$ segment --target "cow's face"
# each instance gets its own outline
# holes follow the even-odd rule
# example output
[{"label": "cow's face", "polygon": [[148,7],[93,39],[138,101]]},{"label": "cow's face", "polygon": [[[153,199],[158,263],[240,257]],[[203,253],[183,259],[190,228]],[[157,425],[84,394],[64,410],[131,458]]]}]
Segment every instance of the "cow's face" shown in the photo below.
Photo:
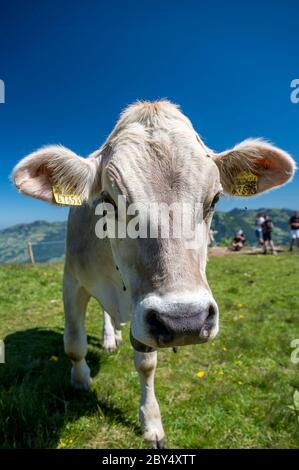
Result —
[{"label": "cow's face", "polygon": [[[198,138],[193,129],[181,120],[180,125],[181,135],[174,132],[171,136],[159,130],[159,137],[152,136],[153,145],[144,143],[142,150],[136,145],[130,145],[128,149],[111,150],[103,169],[102,186],[102,197],[108,212],[108,224],[113,217],[119,226],[127,225],[126,238],[110,238],[114,260],[127,290],[124,295],[131,296],[133,308],[131,330],[135,346],[138,347],[137,342],[153,347],[164,347],[208,341],[216,335],[218,330],[218,308],[210,290],[206,277],[207,245],[210,225],[214,209],[222,191],[219,172],[216,164],[199,143]],[[134,130],[128,125],[121,135],[126,133],[126,142],[134,141]],[[146,140],[141,128],[137,130],[141,141]]]},{"label": "cow's face", "polygon": [[[295,164],[288,154],[260,140],[248,140],[226,152],[215,154],[204,146],[187,118],[174,106],[166,102],[152,103],[143,103],[130,107],[122,117],[104,147],[85,160],[61,147],[47,147],[23,159],[14,171],[14,180],[17,187],[26,194],[53,202],[52,185],[56,184],[64,191],[73,191],[86,200],[93,194],[99,195],[107,207],[116,209],[116,213],[108,209],[108,225],[112,215],[117,223],[127,228],[125,235],[110,238],[111,249],[115,263],[126,289],[124,295],[131,296],[132,310],[131,334],[134,347],[141,350],[146,346],[154,348],[204,342],[213,338],[218,332],[218,309],[207,282],[205,271],[207,258],[207,244],[210,225],[214,208],[221,192],[243,196],[258,193],[283,184],[293,176]],[[136,208],[139,214],[139,238],[137,229]]]}]

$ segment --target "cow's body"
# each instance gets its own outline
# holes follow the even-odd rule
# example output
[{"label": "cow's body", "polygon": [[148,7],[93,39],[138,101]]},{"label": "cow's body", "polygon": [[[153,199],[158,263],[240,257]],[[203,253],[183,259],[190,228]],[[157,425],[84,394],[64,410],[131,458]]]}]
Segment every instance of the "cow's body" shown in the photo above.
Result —
[{"label": "cow's body", "polygon": [[126,323],[130,317],[131,307],[130,298],[127,298],[123,289],[123,283],[115,264],[112,254],[108,238],[100,239],[96,236],[94,228],[98,218],[95,214],[95,208],[98,203],[98,199],[94,199],[93,203],[71,209],[69,215],[66,246],[65,277],[74,277],[82,287],[84,287],[88,293],[99,301],[102,306],[110,315],[114,320],[118,329],[122,323]]},{"label": "cow's body", "polygon": [[[100,239],[95,235],[94,227],[98,218],[95,215],[95,208],[99,200],[95,198],[93,203],[71,209],[69,214],[66,245],[66,254],[64,274],[64,297],[67,310],[67,299],[73,295],[73,287],[68,287],[71,282],[77,283],[82,287],[81,291],[81,295],[89,298],[92,296],[97,300],[104,310],[103,327],[103,345],[104,349],[110,352],[114,351],[121,343],[121,325],[128,322],[130,313],[130,298],[124,295],[124,286],[114,263],[108,238]],[[91,230],[86,230],[86,227],[91,227]]]},{"label": "cow's body", "polygon": [[[88,389],[91,383],[90,372],[85,360],[87,349],[87,341],[84,326],[84,321],[87,304],[91,296],[95,298],[104,309],[103,328],[103,347],[108,351],[113,351],[121,344],[121,325],[130,319],[132,306],[129,297],[124,290],[124,285],[114,262],[108,239],[101,240],[96,237],[94,227],[97,219],[93,213],[98,202],[96,198],[93,203],[70,209],[68,224],[64,281],[65,335],[64,333],[65,350],[73,363],[71,377],[72,385],[79,389]],[[158,404],[155,397],[153,381],[157,358],[157,351],[144,353],[135,351],[135,366],[140,375],[141,386],[143,391],[140,407],[140,419],[144,429],[144,437],[155,448],[163,447],[164,441],[164,433]],[[91,231],[85,228],[91,226]]]},{"label": "cow's body", "polygon": [[[229,151],[217,155],[205,146],[189,121],[177,107],[166,101],[137,103],[126,110],[104,145],[86,160],[61,147],[47,147],[23,159],[14,170],[14,182],[22,192],[53,203],[52,184],[57,184],[64,190],[74,189],[86,202],[82,207],[72,208],[69,214],[64,282],[65,328],[65,350],[73,364],[71,375],[73,386],[87,389],[90,383],[90,372],[85,360],[87,345],[84,323],[86,307],[90,296],[95,297],[104,309],[104,347],[112,351],[121,341],[120,325],[131,320],[131,338],[135,356],[135,365],[140,376],[141,392],[140,418],[143,425],[145,438],[155,447],[163,447],[164,434],[159,408],[154,391],[154,375],[158,348],[204,342],[213,338],[218,333],[218,309],[205,276],[208,235],[215,202],[221,190],[231,194],[237,177],[244,175],[253,181],[253,192],[257,193],[285,183],[292,177],[295,167],[294,162],[288,154],[260,140],[248,140]],[[161,205],[187,201],[191,207],[190,214],[200,236],[191,249],[183,235],[180,239],[170,236],[166,239],[158,235],[152,239],[99,239],[94,230],[99,217],[94,212],[102,193],[108,194],[114,205],[118,195],[126,197],[130,203],[154,201]],[[198,222],[197,204],[201,206],[201,222]],[[174,225],[174,214],[167,214],[170,224]]]}]

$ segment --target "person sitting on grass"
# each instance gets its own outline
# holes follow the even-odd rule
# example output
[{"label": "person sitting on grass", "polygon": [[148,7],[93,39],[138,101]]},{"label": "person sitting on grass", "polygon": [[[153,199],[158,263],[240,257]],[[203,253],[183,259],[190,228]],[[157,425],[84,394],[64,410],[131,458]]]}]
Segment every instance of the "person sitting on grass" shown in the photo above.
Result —
[{"label": "person sitting on grass", "polygon": [[267,215],[264,216],[265,219],[262,225],[263,239],[264,243],[263,245],[264,249],[263,253],[267,255],[267,248],[269,245],[272,254],[276,254],[276,252],[273,241],[272,240],[272,231],[274,227],[271,218]]},{"label": "person sitting on grass", "polygon": [[296,211],[290,219],[289,222],[289,224],[291,228],[291,241],[289,251],[293,251],[293,247],[295,240],[298,247],[299,247],[299,211]]},{"label": "person sitting on grass", "polygon": [[239,230],[233,239],[232,243],[232,247],[234,251],[240,251],[243,247],[246,241],[246,238],[243,231],[241,230]]}]

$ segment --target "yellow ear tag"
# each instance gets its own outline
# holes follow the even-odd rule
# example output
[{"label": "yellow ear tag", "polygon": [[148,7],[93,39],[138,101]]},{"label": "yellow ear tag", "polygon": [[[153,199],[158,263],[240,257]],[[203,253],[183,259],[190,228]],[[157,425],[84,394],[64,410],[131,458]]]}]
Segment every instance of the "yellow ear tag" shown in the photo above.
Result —
[{"label": "yellow ear tag", "polygon": [[63,194],[60,189],[58,185],[54,185],[52,188],[54,198],[56,203],[62,205],[74,206],[78,206],[82,205],[81,195],[66,193]]},{"label": "yellow ear tag", "polygon": [[242,171],[236,178],[234,184],[231,189],[231,193],[235,196],[249,196],[254,195],[257,193],[257,189],[258,177],[248,170],[249,171]]}]

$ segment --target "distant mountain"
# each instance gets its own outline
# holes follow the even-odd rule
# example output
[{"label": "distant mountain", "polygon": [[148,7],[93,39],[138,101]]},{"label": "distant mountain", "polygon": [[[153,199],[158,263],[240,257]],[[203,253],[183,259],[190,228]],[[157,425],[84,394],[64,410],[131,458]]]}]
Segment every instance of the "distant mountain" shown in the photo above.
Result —
[{"label": "distant mountain", "polygon": [[63,258],[64,254],[64,244],[66,232],[66,222],[55,222],[51,223],[43,221],[37,221],[29,224],[18,224],[0,231],[0,263],[25,263],[29,262],[28,249],[28,242],[31,242],[34,255],[36,262],[42,262],[55,261]]},{"label": "distant mountain", "polygon": [[[64,254],[66,229],[66,222],[55,222],[51,223],[43,221],[38,221],[28,224],[19,224],[0,231],[0,263],[25,263],[29,262],[28,249],[28,242],[32,243],[33,252],[36,262],[50,262],[63,259]],[[227,244],[237,230],[242,229],[245,233],[249,244],[255,244],[255,217],[257,212],[265,213],[269,214],[273,221],[275,228],[273,233],[273,237],[276,244],[285,245],[289,243],[289,230],[288,221],[293,211],[286,209],[262,209],[257,210],[246,210],[234,209],[229,212],[216,212],[213,219],[212,228],[218,232],[215,236],[216,244]]]}]

